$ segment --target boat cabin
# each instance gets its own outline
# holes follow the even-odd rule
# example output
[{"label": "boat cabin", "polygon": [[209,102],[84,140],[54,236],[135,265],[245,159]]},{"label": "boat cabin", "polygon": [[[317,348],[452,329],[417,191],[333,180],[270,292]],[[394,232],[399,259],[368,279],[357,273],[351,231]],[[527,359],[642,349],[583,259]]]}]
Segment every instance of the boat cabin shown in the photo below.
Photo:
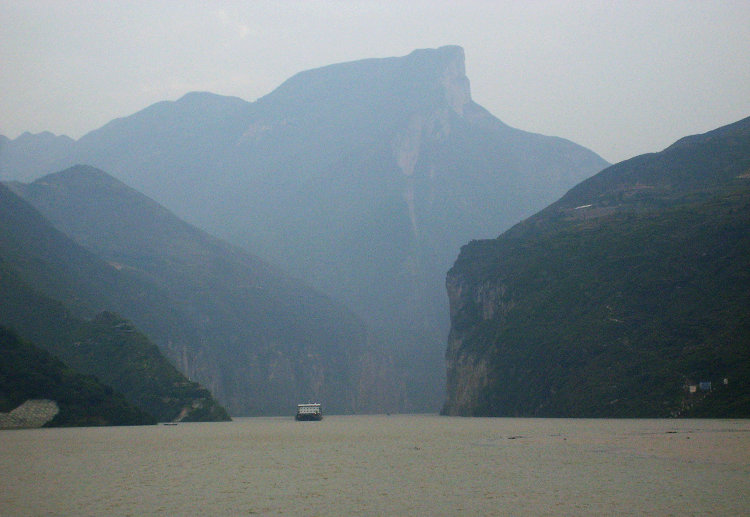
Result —
[{"label": "boat cabin", "polygon": [[320,421],[323,417],[321,405],[320,403],[311,403],[307,404],[298,404],[297,411],[295,416],[295,420],[302,421]]}]

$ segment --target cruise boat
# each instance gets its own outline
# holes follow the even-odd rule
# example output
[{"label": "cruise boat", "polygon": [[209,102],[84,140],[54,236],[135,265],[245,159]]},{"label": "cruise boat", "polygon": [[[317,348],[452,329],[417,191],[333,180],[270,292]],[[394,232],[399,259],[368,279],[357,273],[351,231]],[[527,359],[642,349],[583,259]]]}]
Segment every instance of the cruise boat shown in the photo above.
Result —
[{"label": "cruise boat", "polygon": [[295,416],[295,420],[300,421],[319,421],[323,419],[323,415],[321,405],[320,403],[309,403],[307,404],[298,404],[297,411]]}]

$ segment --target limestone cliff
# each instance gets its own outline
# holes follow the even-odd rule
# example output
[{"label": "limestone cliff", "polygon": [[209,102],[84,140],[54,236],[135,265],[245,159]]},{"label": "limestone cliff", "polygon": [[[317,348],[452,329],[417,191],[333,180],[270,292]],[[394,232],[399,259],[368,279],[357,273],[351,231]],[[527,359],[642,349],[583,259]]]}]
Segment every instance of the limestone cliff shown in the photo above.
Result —
[{"label": "limestone cliff", "polygon": [[447,398],[442,413],[449,415],[463,415],[480,413],[485,392],[493,384],[497,377],[487,357],[492,354],[492,346],[485,347],[486,343],[476,343],[473,338],[476,329],[484,324],[495,324],[503,320],[514,304],[507,292],[507,287],[502,280],[492,280],[475,276],[472,271],[460,272],[454,267],[447,275],[446,286],[450,308],[451,329],[449,333],[446,355],[447,381]]}]

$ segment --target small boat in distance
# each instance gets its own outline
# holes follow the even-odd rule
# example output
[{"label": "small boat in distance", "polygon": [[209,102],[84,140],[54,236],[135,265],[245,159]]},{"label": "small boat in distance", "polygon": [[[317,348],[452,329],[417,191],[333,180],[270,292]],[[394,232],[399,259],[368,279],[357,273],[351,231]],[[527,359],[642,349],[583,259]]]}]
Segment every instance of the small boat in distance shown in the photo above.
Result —
[{"label": "small boat in distance", "polygon": [[295,420],[300,421],[319,421],[323,419],[323,415],[322,411],[321,404],[317,403],[311,403],[307,404],[298,404],[297,411],[295,416]]}]

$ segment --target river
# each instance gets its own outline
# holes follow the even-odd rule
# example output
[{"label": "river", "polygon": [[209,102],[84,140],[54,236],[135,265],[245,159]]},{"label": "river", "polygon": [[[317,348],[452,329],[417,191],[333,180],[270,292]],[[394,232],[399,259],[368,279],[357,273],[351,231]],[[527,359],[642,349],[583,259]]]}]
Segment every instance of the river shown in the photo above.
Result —
[{"label": "river", "polygon": [[0,432],[0,515],[570,515],[746,515],[750,509],[750,420],[600,420],[574,419],[457,418],[432,415],[327,416],[322,422],[296,422],[291,418],[239,418],[232,422],[129,427],[14,430]]}]

